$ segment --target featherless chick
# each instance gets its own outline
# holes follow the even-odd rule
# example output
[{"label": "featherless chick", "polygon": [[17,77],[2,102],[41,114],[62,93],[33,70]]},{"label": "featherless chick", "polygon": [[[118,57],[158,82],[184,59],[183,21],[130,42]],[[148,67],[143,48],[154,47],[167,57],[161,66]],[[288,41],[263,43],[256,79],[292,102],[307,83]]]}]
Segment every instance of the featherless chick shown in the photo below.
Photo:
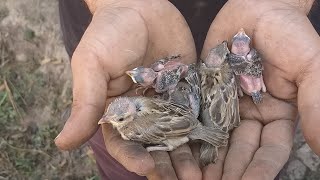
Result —
[{"label": "featherless chick", "polygon": [[266,92],[266,87],[264,83],[262,73],[263,69],[262,60],[259,54],[254,48],[250,48],[250,43],[251,39],[245,32],[242,28],[233,38],[232,47],[228,60],[233,70],[238,77],[240,85],[244,93],[252,97],[254,103],[257,104],[261,102],[263,98],[261,92]]},{"label": "featherless chick", "polygon": [[125,72],[130,76],[134,83],[141,85],[139,86],[146,89],[150,88],[154,88],[157,93],[163,93],[167,91],[171,93],[180,80],[186,76],[188,70],[188,66],[176,59],[181,56],[172,56],[172,57],[161,59],[156,62],[149,68],[141,66]]}]

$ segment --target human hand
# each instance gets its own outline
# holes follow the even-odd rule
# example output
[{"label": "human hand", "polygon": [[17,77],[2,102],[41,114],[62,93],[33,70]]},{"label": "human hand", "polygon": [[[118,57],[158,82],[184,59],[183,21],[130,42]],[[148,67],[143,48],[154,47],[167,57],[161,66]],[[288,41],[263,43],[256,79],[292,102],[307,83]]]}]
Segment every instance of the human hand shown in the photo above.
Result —
[{"label": "human hand", "polygon": [[299,113],[305,138],[312,149],[320,156],[320,123],[317,119],[320,115],[319,105],[320,99],[320,84],[319,75],[320,61],[317,60],[320,50],[320,41],[319,36],[309,21],[306,15],[312,6],[313,1],[283,0],[260,1],[254,0],[229,0],[213,21],[207,36],[202,54],[202,58],[208,53],[209,49],[226,39],[230,41],[233,36],[240,28],[244,28],[247,33],[252,39],[252,46],[258,50],[263,59],[264,70],[263,74],[268,93],[263,93],[263,103],[255,105],[248,96],[241,98],[240,105],[241,125],[233,131],[229,146],[229,148],[221,149],[217,164],[211,164],[203,169],[203,179],[274,179],[288,159],[293,143],[294,125]]},{"label": "human hand", "polygon": [[[88,140],[98,129],[98,121],[102,116],[106,106],[117,96],[130,95],[135,95],[135,89],[132,82],[125,72],[138,66],[149,66],[155,59],[177,54],[181,54],[183,62],[190,63],[196,60],[196,53],[193,39],[187,24],[177,9],[166,0],[153,0],[149,1],[135,0],[114,1],[110,0],[87,0],[89,8],[93,14],[93,18],[74,54],[71,63],[74,84],[73,89],[73,103],[71,115],[55,142],[60,149],[67,150],[76,148]],[[149,154],[142,146],[134,142],[122,140],[119,134],[109,125],[102,126],[106,147],[109,153],[127,169],[141,175],[146,175],[150,179],[176,179],[201,178],[201,172],[192,155],[190,148],[186,144],[170,153],[164,152],[153,152]]]}]

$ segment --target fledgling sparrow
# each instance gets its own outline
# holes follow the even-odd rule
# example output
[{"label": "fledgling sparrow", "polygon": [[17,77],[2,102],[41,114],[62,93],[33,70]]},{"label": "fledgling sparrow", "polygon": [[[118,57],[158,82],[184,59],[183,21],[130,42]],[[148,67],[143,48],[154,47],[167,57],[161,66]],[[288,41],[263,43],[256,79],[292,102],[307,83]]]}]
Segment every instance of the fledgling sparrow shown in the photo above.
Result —
[{"label": "fledgling sparrow", "polygon": [[[200,113],[201,121],[204,126],[211,127],[217,127],[227,132],[240,124],[239,106],[239,102],[237,90],[237,85],[235,76],[229,64],[228,65],[227,57],[230,52],[228,49],[226,40],[214,48],[209,51],[208,55],[201,65],[200,67],[201,91],[201,107]],[[206,165],[212,162],[216,161],[218,154],[218,148],[207,143],[203,143],[200,149],[200,160],[202,165]]]},{"label": "fledgling sparrow", "polygon": [[264,83],[262,73],[263,69],[262,60],[258,53],[254,48],[250,48],[250,43],[251,39],[245,32],[242,28],[233,38],[232,47],[231,52],[228,58],[229,63],[235,73],[238,77],[240,85],[244,93],[251,96],[255,105],[261,102],[263,98],[261,92],[266,92],[266,87]]},{"label": "fledgling sparrow", "polygon": [[158,150],[167,151],[171,151],[175,149],[179,146],[191,140],[202,140],[211,144],[217,147],[226,145],[229,134],[217,128],[203,126],[194,116],[193,114],[179,105],[164,100],[141,96],[139,97],[120,97],[114,100],[108,107],[106,112],[99,122],[99,124],[110,123],[117,129],[123,139],[140,142],[148,147],[145,148],[150,152]]}]

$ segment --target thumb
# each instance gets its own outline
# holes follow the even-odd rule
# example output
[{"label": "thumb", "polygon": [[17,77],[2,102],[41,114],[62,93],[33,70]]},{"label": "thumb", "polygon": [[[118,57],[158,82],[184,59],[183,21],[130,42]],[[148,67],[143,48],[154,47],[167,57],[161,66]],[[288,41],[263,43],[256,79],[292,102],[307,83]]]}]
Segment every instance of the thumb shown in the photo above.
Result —
[{"label": "thumb", "polygon": [[298,107],[301,118],[301,122],[303,133],[307,142],[316,154],[320,156],[320,139],[319,135],[320,131],[320,123],[319,119],[320,115],[320,80],[319,78],[320,74],[319,70],[320,66],[320,62],[315,62],[312,66],[312,72],[305,73],[306,75],[300,84],[298,81],[299,88],[298,91]]},{"label": "thumb", "polygon": [[[58,148],[62,150],[69,150],[74,149],[80,146],[92,137],[99,127],[97,123],[103,114],[105,107],[105,103],[107,95],[107,83],[109,78],[105,74],[102,68],[99,64],[98,59],[89,51],[83,48],[78,48],[75,52],[71,63],[73,79],[73,102],[72,106],[71,115],[64,126],[63,130],[60,133],[56,138],[55,142]],[[87,62],[90,60],[90,63]]]}]

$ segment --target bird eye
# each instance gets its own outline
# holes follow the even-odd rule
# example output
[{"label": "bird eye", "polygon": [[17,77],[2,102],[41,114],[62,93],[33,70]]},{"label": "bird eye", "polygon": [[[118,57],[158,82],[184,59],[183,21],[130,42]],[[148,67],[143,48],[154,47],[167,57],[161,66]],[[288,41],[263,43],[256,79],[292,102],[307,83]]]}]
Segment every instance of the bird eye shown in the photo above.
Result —
[{"label": "bird eye", "polygon": [[121,118],[117,121],[121,122],[125,119],[123,118]]},{"label": "bird eye", "polygon": [[136,105],[136,111],[140,112],[141,110],[141,105]]}]

